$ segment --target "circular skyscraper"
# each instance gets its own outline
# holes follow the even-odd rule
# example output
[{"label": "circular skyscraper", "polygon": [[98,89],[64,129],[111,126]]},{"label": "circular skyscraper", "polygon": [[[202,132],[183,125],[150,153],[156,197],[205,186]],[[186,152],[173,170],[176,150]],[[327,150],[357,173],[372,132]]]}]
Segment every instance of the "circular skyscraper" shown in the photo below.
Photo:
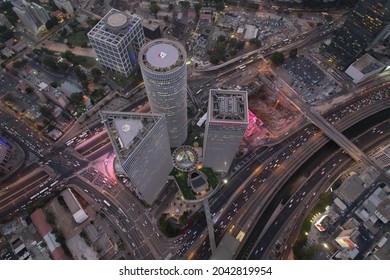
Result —
[{"label": "circular skyscraper", "polygon": [[186,57],[186,52],[183,46],[178,42],[165,39],[157,39],[144,46],[140,51],[138,59],[144,81],[145,87],[152,112],[165,114],[168,129],[168,133],[171,147],[178,147],[186,140],[187,134],[187,80]]}]

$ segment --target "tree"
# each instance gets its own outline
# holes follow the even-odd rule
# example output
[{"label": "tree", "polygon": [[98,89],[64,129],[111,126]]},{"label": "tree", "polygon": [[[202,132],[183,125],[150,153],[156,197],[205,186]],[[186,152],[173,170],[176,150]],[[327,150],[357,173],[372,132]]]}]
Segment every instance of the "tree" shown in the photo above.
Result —
[{"label": "tree", "polygon": [[301,19],[303,17],[303,13],[299,12],[297,15],[297,17]]},{"label": "tree", "polygon": [[219,35],[217,38],[217,42],[225,42],[226,38],[224,35]]},{"label": "tree", "polygon": [[298,49],[296,48],[292,48],[294,49],[291,49],[289,56],[291,58],[296,58],[298,53]]},{"label": "tree", "polygon": [[157,18],[157,14],[160,9],[160,8],[157,4],[156,2],[151,2],[150,6],[149,8],[151,13],[155,15],[156,19]]},{"label": "tree", "polygon": [[52,112],[50,108],[46,106],[41,106],[39,110],[43,117],[44,117],[50,120],[51,119],[53,118]]},{"label": "tree", "polygon": [[249,40],[249,42],[251,45],[255,45],[256,47],[260,47],[261,45],[261,44],[260,40],[256,39],[257,38],[253,38]]},{"label": "tree", "polygon": [[57,88],[58,87],[58,83],[55,81],[54,81],[50,83],[50,86],[54,88]]},{"label": "tree", "polygon": [[104,90],[100,88],[98,89],[96,89],[91,92],[90,96],[92,104],[95,104],[101,100],[104,96]]},{"label": "tree", "polygon": [[327,22],[331,22],[333,20],[333,16],[331,15],[325,15],[325,19]]},{"label": "tree", "polygon": [[14,32],[10,29],[5,26],[0,26],[0,41],[4,42],[10,39],[14,36]]},{"label": "tree", "polygon": [[230,45],[230,49],[235,49],[237,46],[238,41],[237,38],[231,38],[229,41]]},{"label": "tree", "polygon": [[46,217],[46,222],[52,225],[53,225],[55,221],[55,217],[52,212],[47,212]]},{"label": "tree", "polygon": [[277,52],[277,51],[272,54],[270,60],[271,58],[271,60],[274,65],[281,65],[284,61],[284,54],[280,52]]},{"label": "tree", "polygon": [[179,5],[183,8],[188,9],[190,7],[190,3],[187,1],[179,1]]},{"label": "tree", "polygon": [[33,88],[29,87],[26,88],[26,93],[29,94],[35,93],[34,92]]},{"label": "tree", "polygon": [[57,59],[53,57],[49,56],[47,56],[43,59],[42,63],[49,68],[53,69],[57,69]]},{"label": "tree", "polygon": [[75,107],[76,111],[79,111],[85,108],[85,106],[83,102],[83,93],[81,92],[77,92],[79,93],[74,93],[70,96],[69,100],[71,104]]},{"label": "tree", "polygon": [[222,11],[225,9],[225,4],[222,2],[217,2],[215,7],[217,11],[221,12]]},{"label": "tree", "polygon": [[14,5],[10,2],[12,1],[3,1],[0,5],[0,10],[7,18],[10,22],[11,24],[15,26],[19,19],[19,18],[15,12],[13,10]]},{"label": "tree", "polygon": [[239,50],[243,49],[245,45],[245,41],[240,40],[240,41],[237,42],[237,49]]},{"label": "tree", "polygon": [[196,3],[194,6],[195,11],[198,16],[200,12],[200,10],[202,7],[203,6],[199,3]]},{"label": "tree", "polygon": [[91,74],[93,78],[94,83],[97,83],[99,81],[102,74],[101,70],[97,68],[93,68],[92,70],[91,68]]},{"label": "tree", "polygon": [[50,30],[57,25],[58,25],[58,19],[55,17],[51,17],[46,23],[45,25],[48,31],[49,30]]},{"label": "tree", "polygon": [[23,67],[25,67],[23,66],[27,63],[26,62],[25,60],[18,60],[14,62],[13,63],[13,67],[19,69]]},{"label": "tree", "polygon": [[76,66],[73,68],[76,75],[78,77],[81,82],[86,81],[87,81],[87,76],[84,72],[79,66]]},{"label": "tree", "polygon": [[249,2],[247,5],[248,9],[255,11],[256,11],[258,10],[260,5],[257,3]]},{"label": "tree", "polygon": [[61,37],[65,37],[68,33],[68,30],[66,28],[62,28],[59,32],[59,33]]},{"label": "tree", "polygon": [[66,51],[61,55],[62,57],[73,63],[74,60],[76,56],[69,50]]}]

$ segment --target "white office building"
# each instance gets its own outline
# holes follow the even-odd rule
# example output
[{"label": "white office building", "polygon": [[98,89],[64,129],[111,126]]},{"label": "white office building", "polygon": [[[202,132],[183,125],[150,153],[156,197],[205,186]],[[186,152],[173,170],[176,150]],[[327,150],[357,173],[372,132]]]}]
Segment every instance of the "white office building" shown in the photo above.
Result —
[{"label": "white office building", "polygon": [[16,0],[12,2],[13,6],[13,10],[17,15],[27,30],[36,35],[40,29],[47,29],[43,27],[50,18],[50,16],[46,10],[38,4],[34,3],[30,3],[26,1],[20,1]]},{"label": "white office building", "polygon": [[203,162],[204,166],[213,168],[215,172],[227,173],[234,158],[248,125],[248,97],[246,91],[222,90],[211,89],[210,91],[206,125],[203,149],[204,153]]},{"label": "white office building", "polygon": [[150,205],[154,203],[165,186],[167,178],[173,167],[171,158],[168,134],[164,115],[160,114],[131,113],[125,112],[119,112],[101,111],[100,113],[106,128],[117,158],[135,190],[141,199]]},{"label": "white office building", "polygon": [[87,34],[92,46],[96,52],[99,63],[106,68],[127,77],[131,74],[137,65],[137,56],[140,50],[145,43],[145,38],[143,29],[141,23],[141,19],[128,11],[123,12],[112,8]]},{"label": "white office building", "polygon": [[186,56],[186,52],[183,46],[178,42],[165,39],[158,39],[150,42],[141,49],[138,59],[144,81],[145,88],[151,109],[153,113],[157,113],[164,114],[166,118],[170,143],[170,147],[177,147],[184,143],[187,137],[187,79]]}]

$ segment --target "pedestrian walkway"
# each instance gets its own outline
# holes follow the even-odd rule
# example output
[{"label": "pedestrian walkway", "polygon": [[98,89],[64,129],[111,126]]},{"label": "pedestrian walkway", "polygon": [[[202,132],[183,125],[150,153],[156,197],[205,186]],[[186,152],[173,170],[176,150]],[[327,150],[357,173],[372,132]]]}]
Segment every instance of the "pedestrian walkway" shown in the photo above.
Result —
[{"label": "pedestrian walkway", "polygon": [[38,46],[40,48],[45,48],[52,51],[56,52],[60,52],[62,53],[67,51],[71,51],[74,55],[81,56],[91,57],[96,58],[96,54],[94,49],[90,48],[85,48],[79,47],[69,48],[66,44],[53,42],[47,40]]}]

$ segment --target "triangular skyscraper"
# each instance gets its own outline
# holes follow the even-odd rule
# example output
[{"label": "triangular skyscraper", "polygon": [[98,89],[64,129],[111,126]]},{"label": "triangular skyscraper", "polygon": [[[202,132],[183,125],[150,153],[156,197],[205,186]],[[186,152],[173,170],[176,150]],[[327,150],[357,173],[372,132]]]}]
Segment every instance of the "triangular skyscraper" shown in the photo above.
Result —
[{"label": "triangular skyscraper", "polygon": [[100,113],[105,125],[116,155],[122,167],[136,191],[143,200],[150,205],[156,200],[165,185],[168,176],[172,169],[172,165],[168,133],[164,114],[158,114],[133,113],[123,112],[101,111]]}]

